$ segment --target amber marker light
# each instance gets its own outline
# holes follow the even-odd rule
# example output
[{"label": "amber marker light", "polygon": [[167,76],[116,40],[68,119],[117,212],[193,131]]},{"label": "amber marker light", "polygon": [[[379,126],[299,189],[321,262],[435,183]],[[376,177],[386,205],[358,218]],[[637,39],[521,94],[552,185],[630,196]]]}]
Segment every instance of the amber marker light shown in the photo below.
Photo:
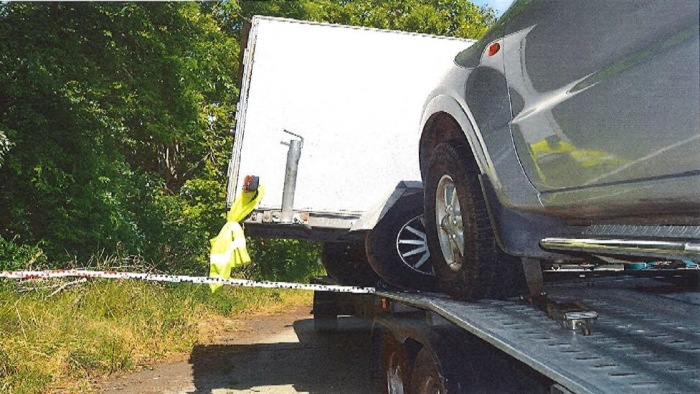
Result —
[{"label": "amber marker light", "polygon": [[496,54],[500,49],[501,47],[499,43],[494,43],[490,45],[487,50],[487,54],[488,56],[492,56]]}]

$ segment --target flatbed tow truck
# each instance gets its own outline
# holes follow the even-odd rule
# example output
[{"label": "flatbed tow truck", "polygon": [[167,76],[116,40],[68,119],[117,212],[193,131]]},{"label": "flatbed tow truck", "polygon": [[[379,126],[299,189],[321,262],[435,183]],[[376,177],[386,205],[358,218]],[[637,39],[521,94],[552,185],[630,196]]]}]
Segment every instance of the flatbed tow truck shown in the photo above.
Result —
[{"label": "flatbed tow truck", "polygon": [[[337,316],[347,314],[369,319],[372,323],[376,354],[385,392],[548,392],[555,393],[700,392],[700,295],[697,270],[641,271],[633,276],[626,272],[599,274],[581,271],[573,281],[570,273],[545,273],[544,297],[525,297],[507,300],[457,301],[441,294],[377,289],[375,294],[349,294],[317,292],[314,299],[315,324],[319,330],[333,329]],[[314,278],[316,283],[332,284],[331,278]]]},{"label": "flatbed tow truck", "polygon": [[[411,135],[423,112],[425,101],[458,54],[476,41],[258,16],[244,29],[240,94],[229,173],[228,204],[234,202],[248,174],[257,174],[269,187],[261,204],[245,221],[247,235],[323,241],[322,261],[331,278],[314,278],[316,284],[372,286],[381,278],[382,284],[364,294],[316,291],[313,316],[319,330],[333,329],[340,315],[354,315],[372,321],[377,365],[386,393],[496,392],[609,393],[632,392],[700,392],[700,295],[697,268],[622,270],[556,270],[542,274],[540,261],[525,253],[520,254],[527,283],[529,296],[505,300],[460,301],[429,291],[437,288],[426,236],[420,168],[417,155],[419,138]],[[546,237],[541,241],[552,250],[607,256],[611,249],[632,247],[626,236],[613,246],[602,242],[583,246],[568,239]],[[676,242],[671,245],[682,252],[663,258],[684,258],[698,246]],[[622,228],[624,235],[646,237],[650,228]],[[680,226],[674,234],[685,240],[698,230]],[[499,211],[494,214],[504,221],[524,218]],[[596,231],[618,230],[615,226],[601,226]],[[606,264],[616,259],[595,257]]]}]

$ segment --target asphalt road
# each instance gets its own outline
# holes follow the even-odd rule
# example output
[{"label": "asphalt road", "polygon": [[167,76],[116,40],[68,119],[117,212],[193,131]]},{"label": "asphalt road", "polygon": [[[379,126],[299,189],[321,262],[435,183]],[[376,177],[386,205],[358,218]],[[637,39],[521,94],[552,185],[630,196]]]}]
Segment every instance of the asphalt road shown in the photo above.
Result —
[{"label": "asphalt road", "polygon": [[101,391],[107,393],[311,393],[367,393],[380,392],[379,381],[372,362],[370,328],[366,322],[353,318],[340,318],[337,333],[318,333],[314,331],[312,318],[308,307],[276,315],[244,319],[236,324],[240,326],[234,331],[217,336],[214,345],[196,345],[187,361],[160,365],[151,370],[145,370],[102,382]]}]

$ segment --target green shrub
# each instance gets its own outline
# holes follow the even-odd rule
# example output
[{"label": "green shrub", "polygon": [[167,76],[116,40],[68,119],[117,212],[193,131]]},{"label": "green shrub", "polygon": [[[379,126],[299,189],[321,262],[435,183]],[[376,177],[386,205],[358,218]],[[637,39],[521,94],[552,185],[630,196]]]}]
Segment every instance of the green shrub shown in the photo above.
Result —
[{"label": "green shrub", "polygon": [[252,279],[259,280],[294,282],[308,283],[309,277],[326,274],[321,262],[321,244],[302,240],[286,239],[265,239],[253,238],[248,241],[248,247],[252,261],[251,266],[243,269],[246,275]]},{"label": "green shrub", "polygon": [[12,240],[7,240],[0,235],[0,271],[27,269],[41,269],[46,267],[47,259],[42,248],[38,245],[33,246],[29,245],[25,245],[18,243],[19,237],[15,236]]}]

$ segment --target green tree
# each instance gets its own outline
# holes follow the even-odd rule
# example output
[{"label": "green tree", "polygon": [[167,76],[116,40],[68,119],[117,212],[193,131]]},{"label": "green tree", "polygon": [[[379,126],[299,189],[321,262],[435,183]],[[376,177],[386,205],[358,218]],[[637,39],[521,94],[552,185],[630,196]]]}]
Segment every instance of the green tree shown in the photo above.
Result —
[{"label": "green tree", "polygon": [[480,38],[495,21],[495,11],[488,7],[479,7],[466,0],[300,0],[296,1],[272,0],[263,2],[255,1],[241,1],[242,14],[247,18],[258,15],[280,16],[315,21],[387,29],[446,36],[466,38]]},{"label": "green tree", "polygon": [[216,16],[236,9],[220,10],[218,4],[196,3],[1,3],[0,16],[0,127],[15,146],[0,171],[0,233],[11,239],[18,235],[27,243],[43,241],[55,259],[65,252],[84,258],[100,248],[147,254],[154,260],[169,261],[188,253],[182,248],[205,242],[207,235],[200,227],[212,224],[216,203],[205,210],[197,206],[219,200],[225,179],[226,157],[237,94],[234,75],[238,44],[222,30]]}]

